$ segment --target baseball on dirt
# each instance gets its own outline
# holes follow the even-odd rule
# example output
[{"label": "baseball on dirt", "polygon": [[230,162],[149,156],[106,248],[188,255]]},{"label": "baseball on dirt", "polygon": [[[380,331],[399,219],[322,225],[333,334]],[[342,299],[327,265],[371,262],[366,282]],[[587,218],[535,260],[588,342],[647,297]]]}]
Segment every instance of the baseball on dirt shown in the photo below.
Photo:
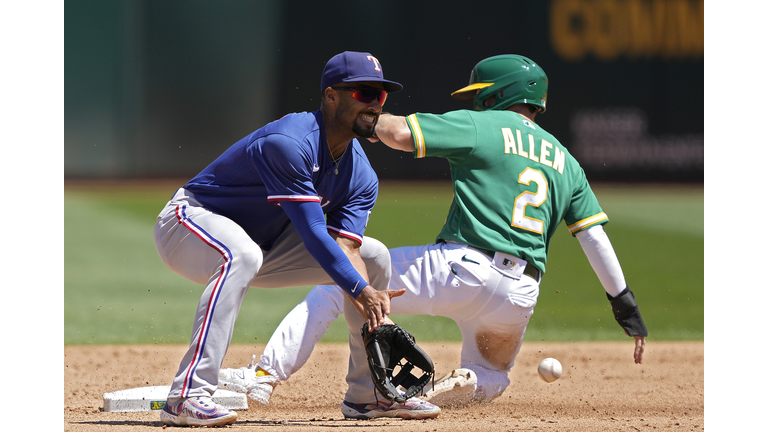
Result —
[{"label": "baseball on dirt", "polygon": [[541,379],[547,383],[551,383],[555,381],[562,376],[562,366],[558,360],[553,358],[546,358],[539,363],[538,369],[538,373]]}]

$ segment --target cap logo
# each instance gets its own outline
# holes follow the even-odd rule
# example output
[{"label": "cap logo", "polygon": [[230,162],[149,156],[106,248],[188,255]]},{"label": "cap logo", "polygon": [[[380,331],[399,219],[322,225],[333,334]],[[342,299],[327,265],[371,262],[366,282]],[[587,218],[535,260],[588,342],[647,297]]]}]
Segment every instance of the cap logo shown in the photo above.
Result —
[{"label": "cap logo", "polygon": [[380,64],[377,58],[371,55],[370,55],[368,56],[367,57],[368,61],[372,61],[374,64],[374,68],[377,72],[381,73],[382,71],[380,67]]},{"label": "cap logo", "polygon": [[321,91],[325,91],[326,88],[340,82],[352,83],[365,82],[381,82],[385,91],[390,92],[395,92],[402,89],[402,85],[394,81],[384,80],[383,67],[380,61],[375,57],[369,53],[346,51],[333,57],[326,63],[321,80]]}]

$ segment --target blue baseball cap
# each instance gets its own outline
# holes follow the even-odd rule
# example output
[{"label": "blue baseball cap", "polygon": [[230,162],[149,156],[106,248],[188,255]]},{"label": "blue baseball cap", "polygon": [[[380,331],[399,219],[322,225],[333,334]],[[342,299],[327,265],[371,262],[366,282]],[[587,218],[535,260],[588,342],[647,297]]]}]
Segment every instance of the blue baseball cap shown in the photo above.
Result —
[{"label": "blue baseball cap", "polygon": [[385,80],[383,76],[383,69],[379,60],[369,53],[361,52],[346,51],[333,57],[326,63],[321,80],[321,91],[334,84],[341,82],[362,82],[369,81],[382,82],[385,90],[388,92],[395,92],[400,90],[404,87],[397,82]]}]

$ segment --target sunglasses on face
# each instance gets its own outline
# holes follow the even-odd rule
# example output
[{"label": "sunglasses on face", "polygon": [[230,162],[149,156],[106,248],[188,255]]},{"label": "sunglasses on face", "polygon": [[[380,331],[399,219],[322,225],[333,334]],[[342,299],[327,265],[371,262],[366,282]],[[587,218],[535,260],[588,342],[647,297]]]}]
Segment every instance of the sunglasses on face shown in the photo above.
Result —
[{"label": "sunglasses on face", "polygon": [[369,87],[354,87],[336,86],[338,87],[330,87],[335,90],[340,90],[353,91],[352,96],[357,100],[363,103],[367,104],[377,99],[379,100],[379,105],[383,106],[387,97],[387,91]]}]

